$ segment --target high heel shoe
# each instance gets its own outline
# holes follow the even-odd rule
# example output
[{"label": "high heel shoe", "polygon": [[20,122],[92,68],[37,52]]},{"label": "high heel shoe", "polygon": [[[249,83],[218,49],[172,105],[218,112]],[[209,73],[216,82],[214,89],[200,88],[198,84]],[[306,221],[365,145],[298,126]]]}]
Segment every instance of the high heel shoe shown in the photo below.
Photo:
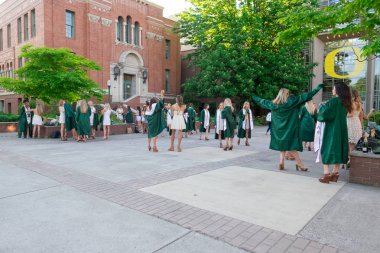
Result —
[{"label": "high heel shoe", "polygon": [[167,150],[173,152],[174,150],[174,148],[172,147]]},{"label": "high heel shoe", "polygon": [[227,146],[226,147],[225,146],[223,150],[225,151],[228,151],[229,149],[229,147]]},{"label": "high heel shoe", "polygon": [[233,146],[230,146],[229,149],[231,152],[233,150]]},{"label": "high heel shoe", "polygon": [[247,142],[246,141],[245,146],[249,146],[251,145]]},{"label": "high heel shoe", "polygon": [[328,174],[324,174],[323,177],[319,178],[319,180],[322,184],[323,183],[329,184],[329,183],[331,180],[331,175],[329,172]]},{"label": "high heel shoe", "polygon": [[333,173],[332,172],[330,181],[333,182],[337,182],[339,178],[339,176],[340,176],[338,172],[337,173]]},{"label": "high heel shoe", "polygon": [[284,164],[279,164],[279,170],[284,170]]},{"label": "high heel shoe", "polygon": [[158,152],[158,151],[157,147],[153,147],[153,152],[156,152],[154,153]]},{"label": "high heel shoe", "polygon": [[238,146],[240,145],[240,140],[239,138],[237,142]]},{"label": "high heel shoe", "polygon": [[308,171],[308,168],[303,167],[297,164],[296,165],[296,169],[297,171],[301,171],[305,172]]},{"label": "high heel shoe", "polygon": [[151,149],[151,146],[148,146],[148,150],[151,151],[152,147]]}]

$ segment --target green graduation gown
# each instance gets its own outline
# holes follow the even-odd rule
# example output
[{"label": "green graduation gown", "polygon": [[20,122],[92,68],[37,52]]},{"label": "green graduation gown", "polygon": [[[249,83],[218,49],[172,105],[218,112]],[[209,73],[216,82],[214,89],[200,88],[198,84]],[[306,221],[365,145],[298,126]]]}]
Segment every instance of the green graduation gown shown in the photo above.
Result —
[{"label": "green graduation gown", "polygon": [[161,98],[156,105],[156,106],[152,115],[145,115],[146,120],[147,118],[148,124],[148,138],[153,138],[159,135],[165,128],[165,121],[163,107],[164,109],[164,102]]},{"label": "green graduation gown", "polygon": [[227,138],[234,138],[236,125],[235,118],[232,111],[230,106],[227,106],[223,109],[222,114],[222,119],[226,119],[226,129],[224,132],[224,137]]},{"label": "green graduation gown", "polygon": [[272,111],[272,131],[270,145],[270,149],[280,151],[303,151],[301,138],[300,131],[299,108],[304,103],[311,100],[322,88],[324,84],[320,84],[317,88],[312,91],[293,98],[288,99],[287,103],[283,104],[275,104],[271,101],[262,99],[258,97],[254,96],[253,99],[258,105],[264,108]]},{"label": "green graduation gown", "polygon": [[[22,106],[19,111],[18,130],[18,137],[21,138],[23,134],[24,138],[26,138],[28,133],[31,138],[32,134],[33,126],[32,127],[33,112],[31,112],[31,115],[30,124],[28,124],[27,119],[26,111],[25,110],[25,106]],[[29,130],[29,134],[28,132]]]},{"label": "green graduation gown", "polygon": [[[201,111],[200,122],[200,132],[202,133],[206,132],[205,123],[205,113],[206,113],[204,109]],[[209,121],[209,125],[210,127],[210,123]],[[210,129],[209,130],[210,132]]]},{"label": "green graduation gown", "polygon": [[[246,138],[246,132],[244,128],[243,130],[243,125],[245,118],[245,116],[243,112],[244,109],[241,109],[239,113],[239,117],[238,134],[238,138]],[[252,129],[249,129],[248,133],[248,137],[250,140],[251,136]],[[249,116],[250,115],[249,110],[246,110],[246,114],[247,112]]]},{"label": "green graduation gown", "polygon": [[126,123],[130,124],[134,123],[133,120],[133,113],[130,107],[128,107],[128,110],[125,116]]},{"label": "green graduation gown", "polygon": [[90,118],[91,113],[91,109],[89,107],[87,111],[88,112],[83,113],[81,112],[80,107],[78,107],[76,112],[77,128],[78,135],[82,136],[85,135],[91,135]]},{"label": "green graduation gown", "polygon": [[314,142],[314,138],[316,122],[317,118],[317,113],[314,113],[312,116],[304,105],[300,111],[300,115],[301,129],[300,127],[301,135],[301,141],[306,142]]},{"label": "green graduation gown", "polygon": [[196,114],[195,110],[191,107],[188,107],[188,118],[187,125],[188,131],[194,131],[195,129],[195,124]]},{"label": "green graduation gown", "polygon": [[322,143],[321,153],[322,159],[323,164],[346,164],[348,161],[349,150],[348,145],[347,113],[339,97],[334,97],[328,101],[325,105],[321,105],[319,110],[318,117],[318,121],[325,122],[325,125]]},{"label": "green graduation gown", "polygon": [[65,102],[64,106],[65,114],[65,127],[67,132],[71,131],[72,129],[76,129],[76,127],[77,127],[75,114],[72,108],[69,104],[70,103]]},{"label": "green graduation gown", "polygon": [[92,125],[92,127],[96,130],[97,130],[100,123],[99,120],[99,115],[98,113],[94,113],[93,127]]}]

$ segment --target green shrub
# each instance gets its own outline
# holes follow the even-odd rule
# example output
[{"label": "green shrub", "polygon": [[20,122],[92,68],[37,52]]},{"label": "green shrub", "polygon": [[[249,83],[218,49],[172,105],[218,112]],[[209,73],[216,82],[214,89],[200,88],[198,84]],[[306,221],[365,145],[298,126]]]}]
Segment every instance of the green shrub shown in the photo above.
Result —
[{"label": "green shrub", "polygon": [[0,122],[18,122],[18,117],[19,119],[18,115],[12,114],[8,114],[0,112]]},{"label": "green shrub", "polygon": [[267,124],[266,120],[266,116],[256,116],[254,122],[255,125],[258,126],[263,126]]}]

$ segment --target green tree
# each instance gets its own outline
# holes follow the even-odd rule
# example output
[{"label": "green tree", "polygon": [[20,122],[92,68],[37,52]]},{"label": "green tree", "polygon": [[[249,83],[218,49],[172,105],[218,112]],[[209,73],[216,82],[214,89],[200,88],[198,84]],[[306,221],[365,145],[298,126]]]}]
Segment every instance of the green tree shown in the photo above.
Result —
[{"label": "green tree", "polygon": [[324,8],[319,5],[319,0],[293,0],[294,7],[286,10],[279,14],[282,16],[279,20],[279,25],[284,25],[289,27],[278,33],[277,41],[284,42],[292,42],[308,38],[312,38],[323,32],[330,32],[334,35],[354,34],[361,39],[369,41],[368,45],[363,48],[363,55],[366,56],[380,54],[380,1],[370,0],[346,0],[336,1],[336,4]]},{"label": "green tree", "polygon": [[22,47],[20,56],[28,60],[24,66],[15,71],[19,79],[5,78],[0,78],[0,86],[8,90],[24,96],[38,99],[43,101],[48,104],[63,99],[71,102],[81,99],[87,99],[93,97],[101,98],[103,92],[99,87],[88,75],[88,71],[98,71],[102,69],[94,62],[85,58],[75,54],[68,49],[62,48],[50,48],[44,47],[36,48],[29,45]]},{"label": "green tree", "polygon": [[186,39],[185,44],[194,46],[197,50],[188,56],[191,62],[190,67],[194,67],[198,72],[195,77],[184,84],[185,92],[185,97],[237,97],[241,99],[250,99],[253,93],[268,98],[273,98],[281,87],[289,88],[292,92],[297,93],[305,89],[312,75],[311,71],[312,65],[306,65],[301,53],[304,46],[304,41],[285,44],[275,44],[274,41],[278,32],[286,27],[277,23],[277,13],[288,7],[279,2],[262,0],[253,1],[209,0],[190,0],[194,7],[182,13],[177,28],[181,37]]}]

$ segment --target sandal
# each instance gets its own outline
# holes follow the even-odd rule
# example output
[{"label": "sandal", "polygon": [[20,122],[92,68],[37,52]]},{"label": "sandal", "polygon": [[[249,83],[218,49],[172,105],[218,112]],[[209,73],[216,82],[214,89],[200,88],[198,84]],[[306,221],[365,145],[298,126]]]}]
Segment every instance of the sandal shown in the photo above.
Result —
[{"label": "sandal", "polygon": [[296,165],[296,170],[299,171],[305,172],[308,171],[308,168],[303,167],[297,164]]},{"label": "sandal", "polygon": [[329,183],[331,180],[331,175],[329,172],[328,174],[324,174],[324,176],[320,178],[319,179],[320,182],[323,183],[329,184]]},{"label": "sandal", "polygon": [[158,151],[157,147],[153,147],[153,152],[157,153]]},{"label": "sandal", "polygon": [[170,148],[167,150],[173,152],[174,150],[174,148]]}]

